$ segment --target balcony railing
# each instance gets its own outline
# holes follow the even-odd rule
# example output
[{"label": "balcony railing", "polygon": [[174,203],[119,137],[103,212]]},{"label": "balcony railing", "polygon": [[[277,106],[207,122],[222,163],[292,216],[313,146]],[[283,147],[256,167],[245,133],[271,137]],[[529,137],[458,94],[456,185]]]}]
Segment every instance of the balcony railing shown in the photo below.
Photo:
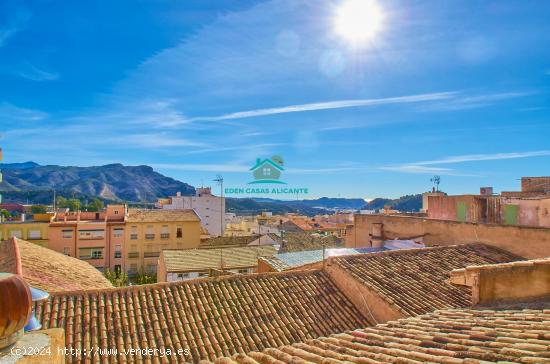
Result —
[{"label": "balcony railing", "polygon": [[81,255],[79,258],[79,259],[84,260],[103,259],[103,255]]},{"label": "balcony railing", "polygon": [[145,234],[145,239],[148,240],[153,240],[155,238],[155,234]]},{"label": "balcony railing", "polygon": [[169,239],[170,235],[169,233],[161,233],[160,236],[161,239]]},{"label": "balcony railing", "polygon": [[144,258],[158,257],[160,256],[160,252],[145,252],[144,254]]},{"label": "balcony railing", "polygon": [[139,258],[139,252],[129,252],[128,254],[128,258]]}]

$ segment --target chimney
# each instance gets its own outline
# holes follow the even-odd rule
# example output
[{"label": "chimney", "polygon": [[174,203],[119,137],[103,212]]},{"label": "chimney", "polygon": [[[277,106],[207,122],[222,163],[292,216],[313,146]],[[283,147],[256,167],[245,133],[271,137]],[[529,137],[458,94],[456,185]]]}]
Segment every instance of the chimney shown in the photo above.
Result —
[{"label": "chimney", "polygon": [[181,197],[181,192],[178,191],[176,194],[177,197]]}]

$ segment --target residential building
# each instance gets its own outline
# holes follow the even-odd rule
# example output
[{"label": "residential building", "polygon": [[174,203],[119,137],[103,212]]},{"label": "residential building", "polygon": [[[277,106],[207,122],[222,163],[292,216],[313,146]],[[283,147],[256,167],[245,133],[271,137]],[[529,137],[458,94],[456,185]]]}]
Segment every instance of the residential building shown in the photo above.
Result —
[{"label": "residential building", "polygon": [[197,188],[195,196],[183,196],[178,192],[176,196],[171,197],[167,199],[161,199],[157,202],[157,206],[163,209],[178,210],[193,209],[200,218],[201,224],[208,232],[212,236],[223,236],[225,227],[225,198],[213,195],[209,186],[205,188]]},{"label": "residential building", "polygon": [[129,209],[126,222],[125,235],[123,251],[125,264],[123,268],[130,275],[134,275],[141,271],[156,274],[157,266],[161,251],[171,249],[190,249],[199,247],[201,239],[201,221],[195,210],[189,209],[165,209],[157,210]]},{"label": "residential building", "polygon": [[435,187],[432,192],[426,192],[422,194],[422,207],[421,212],[427,213],[429,209],[429,197],[434,196],[444,196],[447,194],[446,193],[438,191],[435,191]]},{"label": "residential building", "polygon": [[103,289],[112,287],[111,283],[97,270],[88,263],[20,239],[14,237],[0,243],[0,272],[12,273],[21,275],[27,283],[33,287],[41,289],[51,293],[58,292],[92,289]]},{"label": "residential building", "polygon": [[103,270],[107,268],[114,271],[122,271],[124,267],[123,251],[125,243],[125,221],[127,210],[125,205],[108,205],[104,211],[98,212],[85,212],[81,211],[75,212],[57,213],[49,225],[49,248],[61,253],[86,261],[98,269]]},{"label": "residential building", "polygon": [[20,239],[26,240],[40,245],[46,247],[49,245],[49,220],[43,221],[29,220],[23,221],[5,221],[0,224],[0,240],[7,240],[14,237]]},{"label": "residential building", "polygon": [[274,246],[268,245],[262,246],[251,246],[227,248],[199,249],[171,250],[162,250],[159,260],[157,274],[157,282],[171,282],[212,276],[212,270],[224,272],[243,274],[257,272],[258,260],[261,257],[274,255],[277,250]]}]

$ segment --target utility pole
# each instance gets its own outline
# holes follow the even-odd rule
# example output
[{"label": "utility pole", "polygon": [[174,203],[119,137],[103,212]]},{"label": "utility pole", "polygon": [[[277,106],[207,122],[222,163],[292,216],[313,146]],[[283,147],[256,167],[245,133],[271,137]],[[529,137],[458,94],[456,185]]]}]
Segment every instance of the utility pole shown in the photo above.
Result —
[{"label": "utility pole", "polygon": [[223,184],[224,180],[222,175],[217,175],[215,179],[213,181],[217,182],[218,185],[220,185],[220,236],[223,236],[223,230],[224,232],[223,226],[225,210],[224,207],[223,188]]}]

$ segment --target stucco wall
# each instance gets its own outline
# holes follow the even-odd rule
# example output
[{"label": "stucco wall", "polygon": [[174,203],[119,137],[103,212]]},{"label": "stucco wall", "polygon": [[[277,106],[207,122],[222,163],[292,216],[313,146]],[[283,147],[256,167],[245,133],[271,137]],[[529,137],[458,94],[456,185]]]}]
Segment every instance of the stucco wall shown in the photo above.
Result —
[{"label": "stucco wall", "polygon": [[535,264],[530,266],[515,266],[508,269],[482,270],[479,273],[479,304],[505,300],[524,299],[528,298],[547,297],[550,293],[550,264],[543,264],[539,265]]},{"label": "stucco wall", "polygon": [[550,228],[485,224],[439,220],[413,217],[375,215],[355,215],[355,225],[348,235],[346,241],[346,247],[350,248],[371,246],[370,236],[373,223],[383,223],[383,239],[409,238],[420,236],[424,236],[424,243],[429,246],[438,245],[449,245],[479,242],[499,247],[526,258],[550,257]]}]

